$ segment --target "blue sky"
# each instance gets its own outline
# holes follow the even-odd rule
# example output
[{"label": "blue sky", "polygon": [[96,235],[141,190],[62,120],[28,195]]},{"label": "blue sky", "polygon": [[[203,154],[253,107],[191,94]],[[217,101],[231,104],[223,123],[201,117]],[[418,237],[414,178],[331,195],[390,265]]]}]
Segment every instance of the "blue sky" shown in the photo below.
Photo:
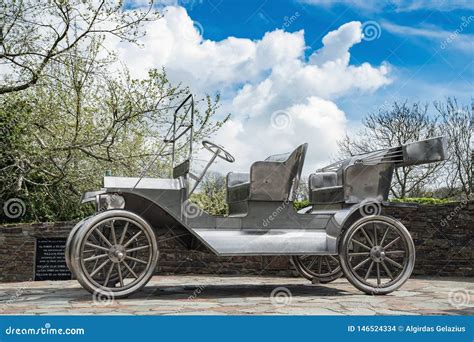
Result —
[{"label": "blue sky", "polygon": [[[437,1],[393,3],[389,1],[314,1],[279,0],[273,1],[238,1],[205,0],[201,1],[182,1],[182,6],[186,7],[190,16],[202,25],[204,39],[221,40],[231,36],[259,39],[267,32],[280,28],[290,32],[304,30],[308,55],[322,46],[321,38],[327,33],[350,21],[375,21],[381,26],[380,38],[354,46],[351,50],[351,63],[358,64],[362,61],[377,65],[386,62],[393,66],[396,78],[395,82],[375,95],[374,99],[360,103],[360,107],[353,110],[346,108],[348,116],[356,120],[365,114],[367,102],[384,102],[386,98],[408,99],[414,101],[430,102],[448,96],[455,96],[464,102],[469,103],[473,93],[474,59],[474,2]],[[462,30],[450,45],[460,45],[461,40],[466,47],[448,45],[442,49],[443,42],[457,30]],[[404,28],[414,29],[410,34],[402,32],[410,30]],[[468,23],[466,27],[461,26],[463,22]],[[345,107],[345,101],[341,101],[341,106]]]},{"label": "blue sky", "polygon": [[[156,22],[146,24],[147,36],[143,38],[141,47],[115,42],[119,57],[135,76],[143,77],[149,68],[165,68],[171,81],[188,85],[197,96],[220,93],[222,97],[218,118],[231,113],[231,120],[212,138],[235,154],[237,161],[230,169],[227,165],[218,165],[223,173],[227,170],[246,171],[252,162],[274,153],[286,152],[303,142],[309,142],[307,171],[326,164],[337,155],[337,142],[346,134],[354,134],[361,127],[361,119],[367,114],[389,106],[394,100],[428,103],[454,95],[463,104],[469,104],[473,93],[474,19],[474,1],[417,0],[413,1],[329,0],[224,1],[220,0],[162,0],[159,7],[164,16]],[[135,6],[142,6],[144,0],[135,0]]]},{"label": "blue sky", "polygon": [[[459,54],[453,49],[441,50],[435,39],[412,35],[396,34],[384,28],[386,23],[418,29],[425,28],[434,32],[444,31],[453,32],[460,27],[463,17],[468,18],[474,14],[473,10],[465,7],[448,11],[434,8],[398,11],[396,5],[387,3],[380,11],[375,10],[371,11],[354,5],[334,2],[333,6],[313,4],[302,1],[238,1],[204,0],[201,2],[197,1],[183,2],[191,17],[202,24],[204,28],[204,37],[214,40],[221,40],[231,36],[259,39],[265,32],[280,28],[293,32],[304,29],[309,51],[321,48],[321,38],[328,32],[336,29],[344,23],[356,20],[361,22],[372,21],[378,22],[382,28],[381,36],[366,46],[356,46],[352,51],[353,61],[362,60],[377,64],[386,61],[397,66],[407,68],[416,68],[423,65],[429,60],[429,64],[435,68],[437,77],[452,78],[457,76],[457,70],[472,62],[474,51],[474,44],[469,53]],[[466,36],[474,33],[474,25],[470,25],[461,33]],[[283,25],[296,13],[300,15],[287,28]],[[466,72],[472,76],[472,65]],[[428,77],[433,73],[426,72]],[[433,57],[436,52],[440,53]]]}]

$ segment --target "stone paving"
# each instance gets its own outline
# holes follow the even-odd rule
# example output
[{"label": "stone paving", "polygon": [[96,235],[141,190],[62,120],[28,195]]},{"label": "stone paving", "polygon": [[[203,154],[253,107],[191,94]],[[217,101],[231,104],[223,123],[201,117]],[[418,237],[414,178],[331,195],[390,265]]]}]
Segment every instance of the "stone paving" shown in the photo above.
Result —
[{"label": "stone paving", "polygon": [[257,277],[176,276],[155,276],[143,290],[125,299],[94,298],[75,281],[55,281],[8,283],[0,284],[0,314],[71,315],[95,314],[114,315],[260,315],[432,315],[474,315],[474,278],[463,278],[411,279],[400,289],[387,296],[366,296],[354,288],[344,279],[339,279],[330,284],[312,284],[303,278]]}]

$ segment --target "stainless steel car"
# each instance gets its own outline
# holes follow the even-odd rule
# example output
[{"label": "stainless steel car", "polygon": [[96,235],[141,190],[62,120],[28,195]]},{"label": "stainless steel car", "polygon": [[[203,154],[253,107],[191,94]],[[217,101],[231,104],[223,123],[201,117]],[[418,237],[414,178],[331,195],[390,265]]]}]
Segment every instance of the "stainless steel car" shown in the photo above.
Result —
[{"label": "stainless steel car", "polygon": [[[194,121],[194,103],[191,95],[176,109],[173,124],[165,141],[172,154],[172,176],[168,178],[147,178],[144,171],[140,177],[104,177],[103,189],[83,194],[82,202],[95,202],[98,213],[84,219],[73,228],[67,241],[66,256],[68,267],[84,288],[93,293],[122,297],[130,295],[144,286],[155,271],[158,260],[157,238],[165,234],[189,249],[209,251],[219,256],[284,255],[291,257],[296,268],[301,275],[311,280],[327,283],[343,275],[358,289],[368,294],[387,294],[399,288],[411,275],[415,261],[415,249],[411,236],[402,223],[383,214],[383,207],[388,197],[391,180],[395,168],[445,160],[446,148],[445,138],[440,137],[358,155],[327,166],[310,175],[308,181],[310,206],[296,212],[293,206],[295,191],[299,183],[308,144],[302,144],[289,153],[277,154],[252,164],[248,173],[228,173],[227,178],[227,202],[229,210],[228,216],[213,216],[204,211],[189,199],[216,158],[232,163],[235,158],[221,146],[205,140],[201,144],[213,155],[199,176],[190,171]],[[185,145],[177,144],[185,136]],[[182,163],[176,160],[185,153]]]}]

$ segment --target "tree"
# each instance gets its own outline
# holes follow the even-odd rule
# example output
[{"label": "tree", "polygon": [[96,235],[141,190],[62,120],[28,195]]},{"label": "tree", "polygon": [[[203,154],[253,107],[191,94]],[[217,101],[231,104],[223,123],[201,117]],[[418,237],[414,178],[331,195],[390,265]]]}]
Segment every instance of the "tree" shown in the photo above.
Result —
[{"label": "tree", "polygon": [[473,133],[474,123],[474,116],[472,112],[472,106],[460,106],[455,98],[447,98],[445,102],[435,102],[434,106],[438,112],[441,118],[441,124],[442,130],[448,139],[448,148],[449,158],[447,164],[447,172],[444,173],[444,177],[447,187],[449,197],[456,196],[461,196],[465,198],[470,198],[474,191],[473,178],[473,156],[472,145],[474,137]]},{"label": "tree", "polygon": [[294,192],[293,197],[294,201],[307,201],[309,196],[308,182],[307,181],[309,177],[309,176],[302,175],[300,179],[297,187]]},{"label": "tree", "polygon": [[[440,135],[437,125],[437,118],[428,114],[428,105],[422,105],[415,103],[410,106],[406,102],[402,103],[394,102],[390,109],[382,108],[378,112],[367,115],[362,122],[364,127],[354,138],[347,135],[339,142],[339,149],[342,156],[347,157],[380,149],[394,147],[406,143],[429,138]],[[419,197],[424,195],[425,187],[429,184],[433,184],[437,178],[437,172],[442,168],[443,162],[424,165],[405,167],[400,167],[395,170],[391,188],[391,195],[396,198],[413,197]]]},{"label": "tree", "polygon": [[[24,220],[47,220],[72,219],[83,215],[78,206],[78,198],[83,191],[100,187],[101,177],[106,169],[117,175],[136,176],[161,150],[160,158],[149,171],[148,176],[164,176],[169,166],[169,149],[163,149],[163,138],[171,124],[174,108],[190,93],[187,87],[171,85],[164,71],[150,70],[148,77],[140,80],[131,78],[126,69],[119,75],[109,75],[108,64],[99,59],[100,45],[92,44],[82,49],[76,46],[70,54],[61,57],[61,62],[52,62],[47,68],[48,76],[35,86],[22,91],[5,94],[0,97],[0,130],[4,133],[1,140],[0,183],[0,195],[3,200],[17,196],[25,200],[29,209]],[[196,125],[194,141],[210,135],[219,128],[223,121],[212,120],[220,99],[208,97],[197,101],[195,116]]]},{"label": "tree", "polygon": [[198,204],[198,206],[207,212],[212,215],[226,215],[228,212],[226,197],[226,182],[225,177],[218,173],[213,173],[211,172],[206,175],[199,186],[199,192],[191,195],[191,199]]},{"label": "tree", "polygon": [[3,76],[0,80],[0,94],[23,90],[37,83],[53,61],[58,61],[63,56],[82,43],[88,44],[93,40],[105,35],[112,35],[124,40],[134,42],[144,33],[141,29],[141,24],[147,21],[155,20],[160,16],[153,9],[153,0],[146,9],[122,9],[122,1],[103,0],[6,0],[1,2],[0,9],[0,66]]}]

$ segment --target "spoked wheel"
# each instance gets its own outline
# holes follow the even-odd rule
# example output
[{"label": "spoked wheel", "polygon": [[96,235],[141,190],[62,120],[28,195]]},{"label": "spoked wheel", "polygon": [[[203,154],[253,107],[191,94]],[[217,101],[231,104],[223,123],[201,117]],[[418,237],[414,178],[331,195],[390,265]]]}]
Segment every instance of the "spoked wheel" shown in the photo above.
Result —
[{"label": "spoked wheel", "polygon": [[340,246],[340,256],[341,266],[345,276],[356,288],[368,294],[387,294],[399,288],[410,276],[413,270],[415,261],[415,250],[413,241],[408,231],[399,221],[383,216],[369,216],[356,221],[343,235]]},{"label": "spoked wheel", "polygon": [[328,283],[342,276],[342,270],[337,256],[329,255],[304,255],[300,256],[292,256],[292,260],[299,274],[311,281],[315,279],[322,283]]},{"label": "spoked wheel", "polygon": [[148,282],[154,271],[158,257],[158,250],[155,236],[150,226],[141,218],[137,215],[124,210],[110,210],[97,215],[77,232],[73,240],[71,263],[77,278],[83,287],[92,293],[119,298],[127,296],[140,289]]},{"label": "spoked wheel", "polygon": [[76,277],[74,271],[71,260],[72,247],[74,244],[75,237],[77,232],[81,228],[84,223],[84,222],[89,219],[87,218],[82,220],[77,224],[75,225],[69,234],[67,240],[66,239],[65,252],[65,258],[66,264],[68,268],[71,272],[74,277]]},{"label": "spoked wheel", "polygon": [[[129,269],[134,269],[137,261],[133,261],[133,258],[136,258],[137,252],[134,247],[139,247],[137,239],[136,239],[130,244],[129,248],[130,247],[128,255],[132,261],[127,262],[128,267],[122,271],[122,275],[117,272],[113,272],[108,279],[106,273],[100,272],[98,275],[98,281],[108,287],[113,287],[117,285],[120,281],[120,276],[124,279],[131,275]],[[92,243],[98,246],[102,245],[102,240],[97,238],[93,233],[90,237]],[[114,240],[111,235],[112,229],[108,229],[104,231],[104,236],[110,241]],[[127,228],[125,235],[124,241],[129,241],[130,238],[131,240],[133,236]],[[96,269],[100,264],[101,260],[99,259],[95,259],[92,269]],[[85,250],[84,253],[91,253],[91,250]],[[96,254],[92,254],[95,256]]]}]

